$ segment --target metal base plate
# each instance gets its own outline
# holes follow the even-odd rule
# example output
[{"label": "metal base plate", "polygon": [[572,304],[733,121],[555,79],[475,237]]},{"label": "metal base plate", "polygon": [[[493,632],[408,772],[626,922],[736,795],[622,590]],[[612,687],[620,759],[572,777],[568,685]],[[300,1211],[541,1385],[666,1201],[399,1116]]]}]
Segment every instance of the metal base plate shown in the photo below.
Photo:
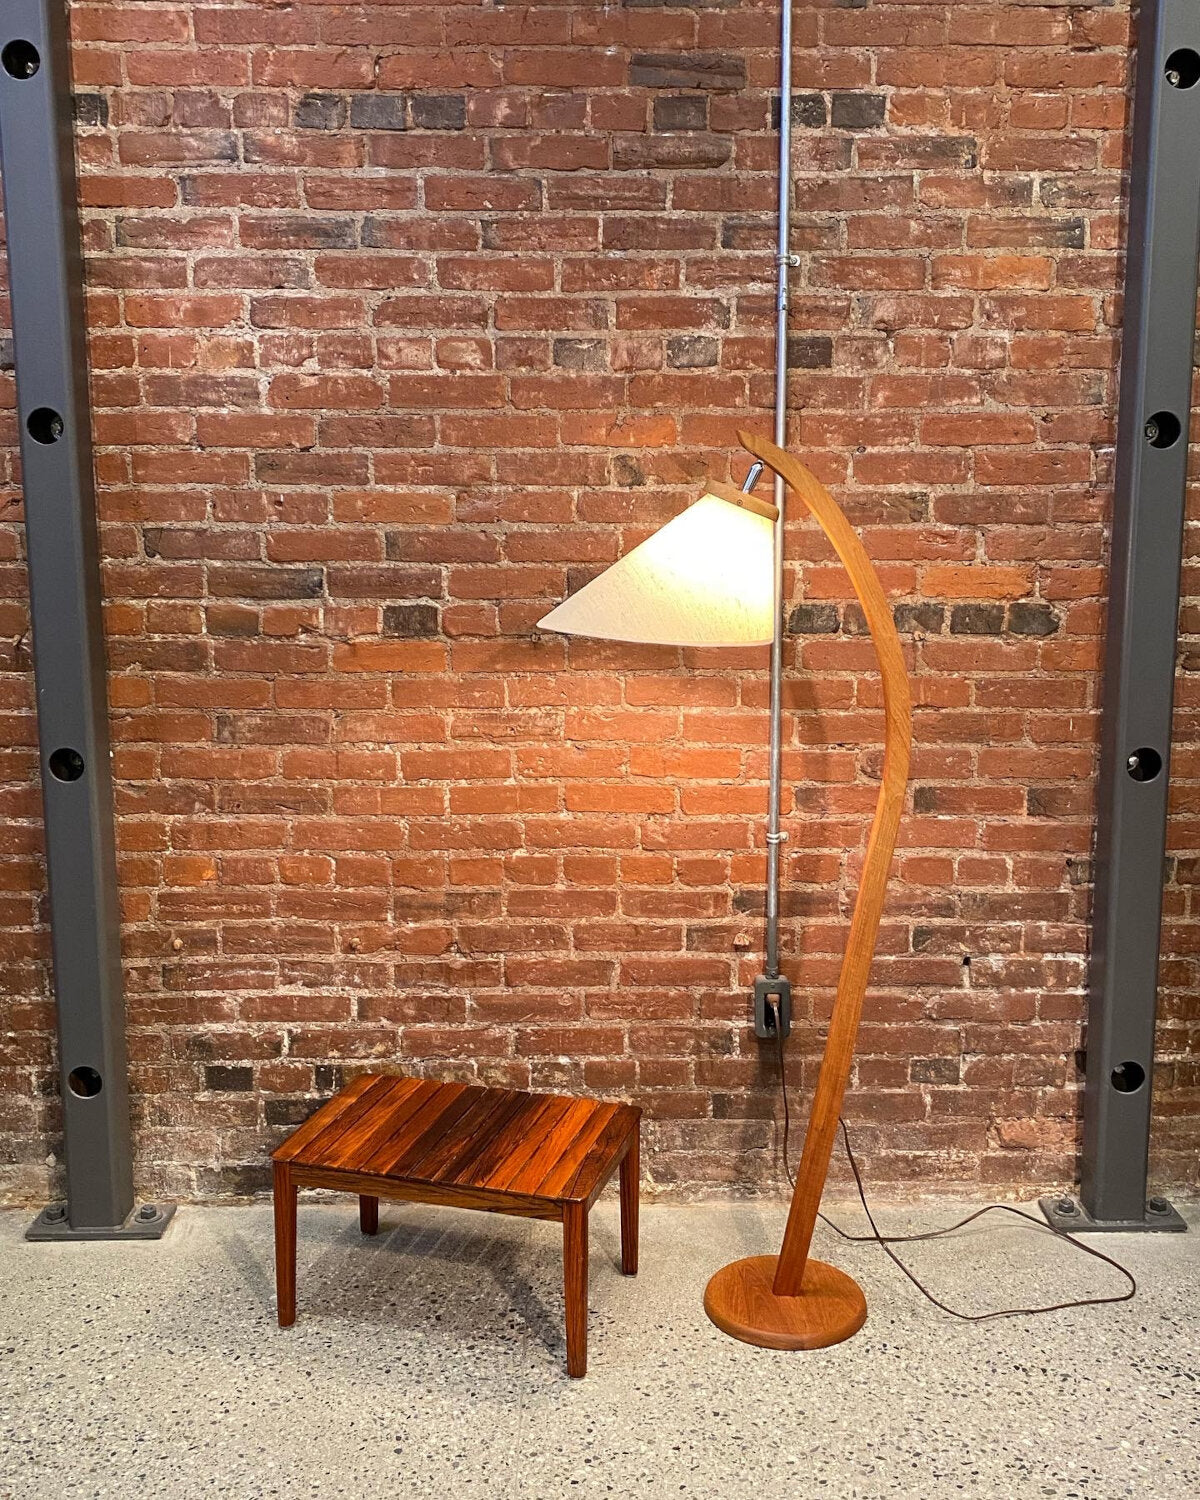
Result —
[{"label": "metal base plate", "polygon": [[1157,1196],[1148,1200],[1144,1218],[1137,1220],[1096,1220],[1087,1211],[1076,1196],[1061,1194],[1039,1198],[1039,1206],[1049,1225],[1056,1230],[1068,1233],[1107,1232],[1137,1233],[1144,1232],[1186,1232],[1188,1227],[1185,1221],[1166,1199]]},{"label": "metal base plate", "polygon": [[112,1240],[156,1240],[162,1237],[175,1212],[175,1204],[146,1203],[136,1206],[123,1224],[108,1226],[87,1226],[76,1228],[70,1224],[68,1204],[59,1202],[47,1205],[28,1228],[24,1236],[28,1241],[51,1242]]}]

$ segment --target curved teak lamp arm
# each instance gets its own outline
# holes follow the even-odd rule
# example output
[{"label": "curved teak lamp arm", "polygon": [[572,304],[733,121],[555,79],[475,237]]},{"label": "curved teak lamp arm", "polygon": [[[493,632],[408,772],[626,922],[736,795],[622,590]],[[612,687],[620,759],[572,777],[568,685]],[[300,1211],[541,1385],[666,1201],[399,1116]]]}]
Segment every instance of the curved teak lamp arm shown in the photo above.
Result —
[{"label": "curved teak lamp arm", "polygon": [[885,718],[884,759],[881,785],[843,960],[820,1073],[806,1135],[802,1159],[772,1289],[776,1297],[800,1296],[814,1227],[824,1187],[851,1065],[907,784],[911,745],[911,701],[907,674],[891,610],[877,573],[856,533],[828,491],[802,464],[776,445],[747,433],[738,433],[742,446],[780,475],[806,506],[831,542],[847,572],[865,615],[881,673]]}]

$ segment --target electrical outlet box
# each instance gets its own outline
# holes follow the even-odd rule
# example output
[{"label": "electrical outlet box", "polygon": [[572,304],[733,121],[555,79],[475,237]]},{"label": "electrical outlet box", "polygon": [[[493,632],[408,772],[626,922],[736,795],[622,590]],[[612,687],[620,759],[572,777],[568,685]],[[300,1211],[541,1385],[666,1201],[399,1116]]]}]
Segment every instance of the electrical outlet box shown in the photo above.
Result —
[{"label": "electrical outlet box", "polygon": [[764,975],[757,978],[754,985],[754,1005],[755,1035],[760,1039],[775,1039],[778,1031],[780,1040],[785,1040],[790,1033],[792,1008],[790,981],[783,977],[771,979]]}]

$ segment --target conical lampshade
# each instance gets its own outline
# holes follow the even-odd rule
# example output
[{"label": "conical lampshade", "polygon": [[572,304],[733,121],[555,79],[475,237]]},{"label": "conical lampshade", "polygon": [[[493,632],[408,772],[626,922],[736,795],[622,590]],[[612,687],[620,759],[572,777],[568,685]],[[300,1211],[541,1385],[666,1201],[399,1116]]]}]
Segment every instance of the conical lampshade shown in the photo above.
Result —
[{"label": "conical lampshade", "polygon": [[773,633],[773,584],[774,506],[725,486],[712,484],[697,501],[539,621],[539,628],[568,634],[631,642],[687,646],[731,646],[770,643]]}]

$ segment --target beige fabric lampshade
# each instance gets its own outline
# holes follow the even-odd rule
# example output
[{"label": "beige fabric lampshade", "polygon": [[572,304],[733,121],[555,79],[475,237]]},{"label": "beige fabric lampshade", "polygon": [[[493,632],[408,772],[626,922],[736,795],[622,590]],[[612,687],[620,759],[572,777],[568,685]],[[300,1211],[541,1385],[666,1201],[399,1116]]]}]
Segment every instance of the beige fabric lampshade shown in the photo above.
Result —
[{"label": "beige fabric lampshade", "polygon": [[640,643],[698,646],[729,646],[770,643],[773,635],[773,507],[748,497],[724,498],[711,487],[700,499],[544,617],[538,627],[560,633]]}]

